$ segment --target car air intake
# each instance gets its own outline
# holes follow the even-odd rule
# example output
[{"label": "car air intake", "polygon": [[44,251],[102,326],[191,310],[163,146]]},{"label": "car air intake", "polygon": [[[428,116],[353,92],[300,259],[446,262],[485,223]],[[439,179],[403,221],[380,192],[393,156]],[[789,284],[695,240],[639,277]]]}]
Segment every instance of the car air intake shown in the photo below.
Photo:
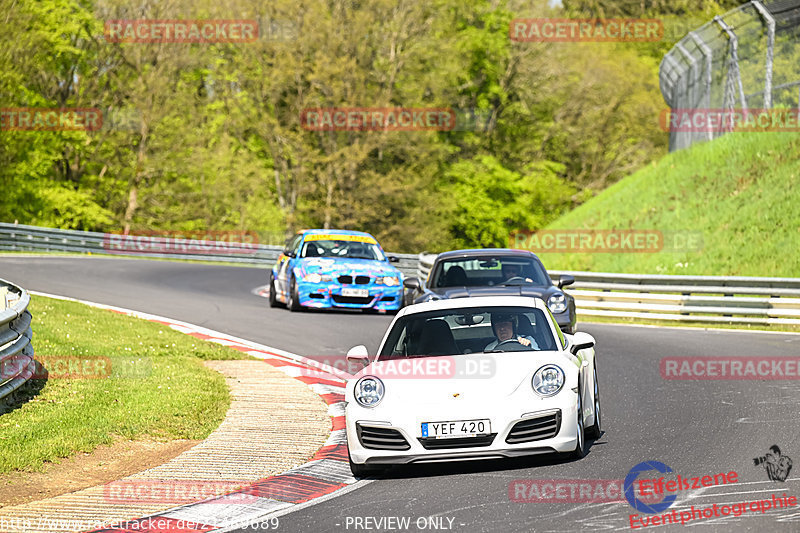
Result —
[{"label": "car air intake", "polygon": [[506,439],[507,443],[512,444],[536,441],[551,438],[556,436],[560,430],[561,418],[561,410],[555,411],[532,418],[528,418],[517,423],[511,429]]},{"label": "car air intake", "polygon": [[350,275],[342,275],[337,278],[340,284],[352,284],[353,280],[352,276]]},{"label": "car air intake", "polygon": [[410,445],[398,430],[384,427],[364,426],[356,423],[357,432],[357,436],[361,445],[365,448],[379,450],[408,450]]},{"label": "car air intake", "polygon": [[472,437],[464,437],[440,439],[434,438],[418,438],[421,445],[428,450],[432,450],[458,448],[462,448],[483,447],[491,445],[497,433],[483,435]]},{"label": "car air intake", "polygon": [[370,296],[364,297],[354,297],[337,295],[333,295],[332,298],[335,303],[344,304],[349,304],[366,305],[371,303],[374,297]]},{"label": "car air intake", "polygon": [[367,284],[371,281],[369,276],[357,275],[355,279],[355,283],[358,284]]}]

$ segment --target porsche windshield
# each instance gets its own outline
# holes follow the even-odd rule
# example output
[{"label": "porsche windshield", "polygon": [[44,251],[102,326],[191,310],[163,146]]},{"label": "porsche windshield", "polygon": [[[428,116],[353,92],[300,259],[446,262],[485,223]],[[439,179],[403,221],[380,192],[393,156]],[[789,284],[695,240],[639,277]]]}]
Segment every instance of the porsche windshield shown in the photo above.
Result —
[{"label": "porsche windshield", "polygon": [[372,243],[343,240],[315,240],[304,243],[301,257],[318,257],[341,258],[360,259],[377,260],[382,261],[386,258],[378,245]]},{"label": "porsche windshield", "polygon": [[[557,350],[557,345],[545,313],[540,309],[525,307],[478,307],[443,310],[412,314],[397,320],[379,356],[379,360],[394,359],[408,357],[464,354],[491,351]],[[518,339],[528,340],[526,344],[519,343]]]},{"label": "porsche windshield", "polygon": [[472,287],[484,286],[532,284],[538,286],[550,286],[552,283],[541,265],[535,260],[528,257],[510,256],[462,258],[441,261],[437,268],[431,288],[467,286]]}]

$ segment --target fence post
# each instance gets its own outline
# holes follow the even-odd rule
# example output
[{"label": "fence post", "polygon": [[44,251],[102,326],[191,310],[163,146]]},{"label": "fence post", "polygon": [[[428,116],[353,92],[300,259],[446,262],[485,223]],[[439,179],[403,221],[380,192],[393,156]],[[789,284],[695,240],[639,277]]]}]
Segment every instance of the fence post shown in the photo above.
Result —
[{"label": "fence post", "polygon": [[[738,39],[735,33],[720,16],[715,16],[714,20],[728,36],[731,50],[728,73],[728,81],[731,77],[735,77],[735,81],[738,85],[739,95],[743,113],[747,114],[747,104],[745,96],[739,67],[738,52]],[[726,93],[728,84],[726,80]]]},{"label": "fence post", "polygon": [[772,88],[773,66],[773,55],[775,35],[775,20],[759,0],[752,0],[752,3],[767,24],[768,34],[768,44],[765,71],[765,82],[764,107],[768,109],[772,108]]},{"label": "fence post", "polygon": [[[710,108],[712,84],[713,54],[712,50],[708,45],[696,32],[692,31],[689,34],[702,53],[705,59],[705,107],[706,109]],[[713,140],[713,133],[710,129],[707,133],[707,140]]]}]

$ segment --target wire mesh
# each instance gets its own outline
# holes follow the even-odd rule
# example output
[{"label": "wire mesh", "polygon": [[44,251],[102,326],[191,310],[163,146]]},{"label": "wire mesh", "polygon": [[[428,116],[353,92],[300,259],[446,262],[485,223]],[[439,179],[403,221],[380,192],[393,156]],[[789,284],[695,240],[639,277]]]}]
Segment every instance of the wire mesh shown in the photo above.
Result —
[{"label": "wire mesh", "polygon": [[[659,76],[662,95],[671,110],[702,110],[745,111],[749,109],[800,108],[800,0],[776,0],[769,2],[752,1],[715,18],[684,36],[662,60]],[[685,148],[697,142],[712,139],[730,130],[721,120],[717,127],[687,131],[670,127],[669,151]]]}]

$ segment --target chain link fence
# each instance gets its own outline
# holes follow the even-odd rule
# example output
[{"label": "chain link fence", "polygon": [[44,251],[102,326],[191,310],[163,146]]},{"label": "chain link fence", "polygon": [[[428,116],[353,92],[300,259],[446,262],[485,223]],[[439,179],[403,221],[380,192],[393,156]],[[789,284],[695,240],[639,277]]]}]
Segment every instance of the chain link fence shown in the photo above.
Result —
[{"label": "chain link fence", "polygon": [[[800,0],[788,0],[758,1],[754,0],[714,19],[683,37],[664,58],[660,66],[660,88],[666,102],[672,110],[718,110],[730,113],[755,109],[800,108]],[[702,131],[678,131],[670,128],[670,151],[686,148],[699,141],[711,140],[730,130],[721,122],[718,127]]]}]

